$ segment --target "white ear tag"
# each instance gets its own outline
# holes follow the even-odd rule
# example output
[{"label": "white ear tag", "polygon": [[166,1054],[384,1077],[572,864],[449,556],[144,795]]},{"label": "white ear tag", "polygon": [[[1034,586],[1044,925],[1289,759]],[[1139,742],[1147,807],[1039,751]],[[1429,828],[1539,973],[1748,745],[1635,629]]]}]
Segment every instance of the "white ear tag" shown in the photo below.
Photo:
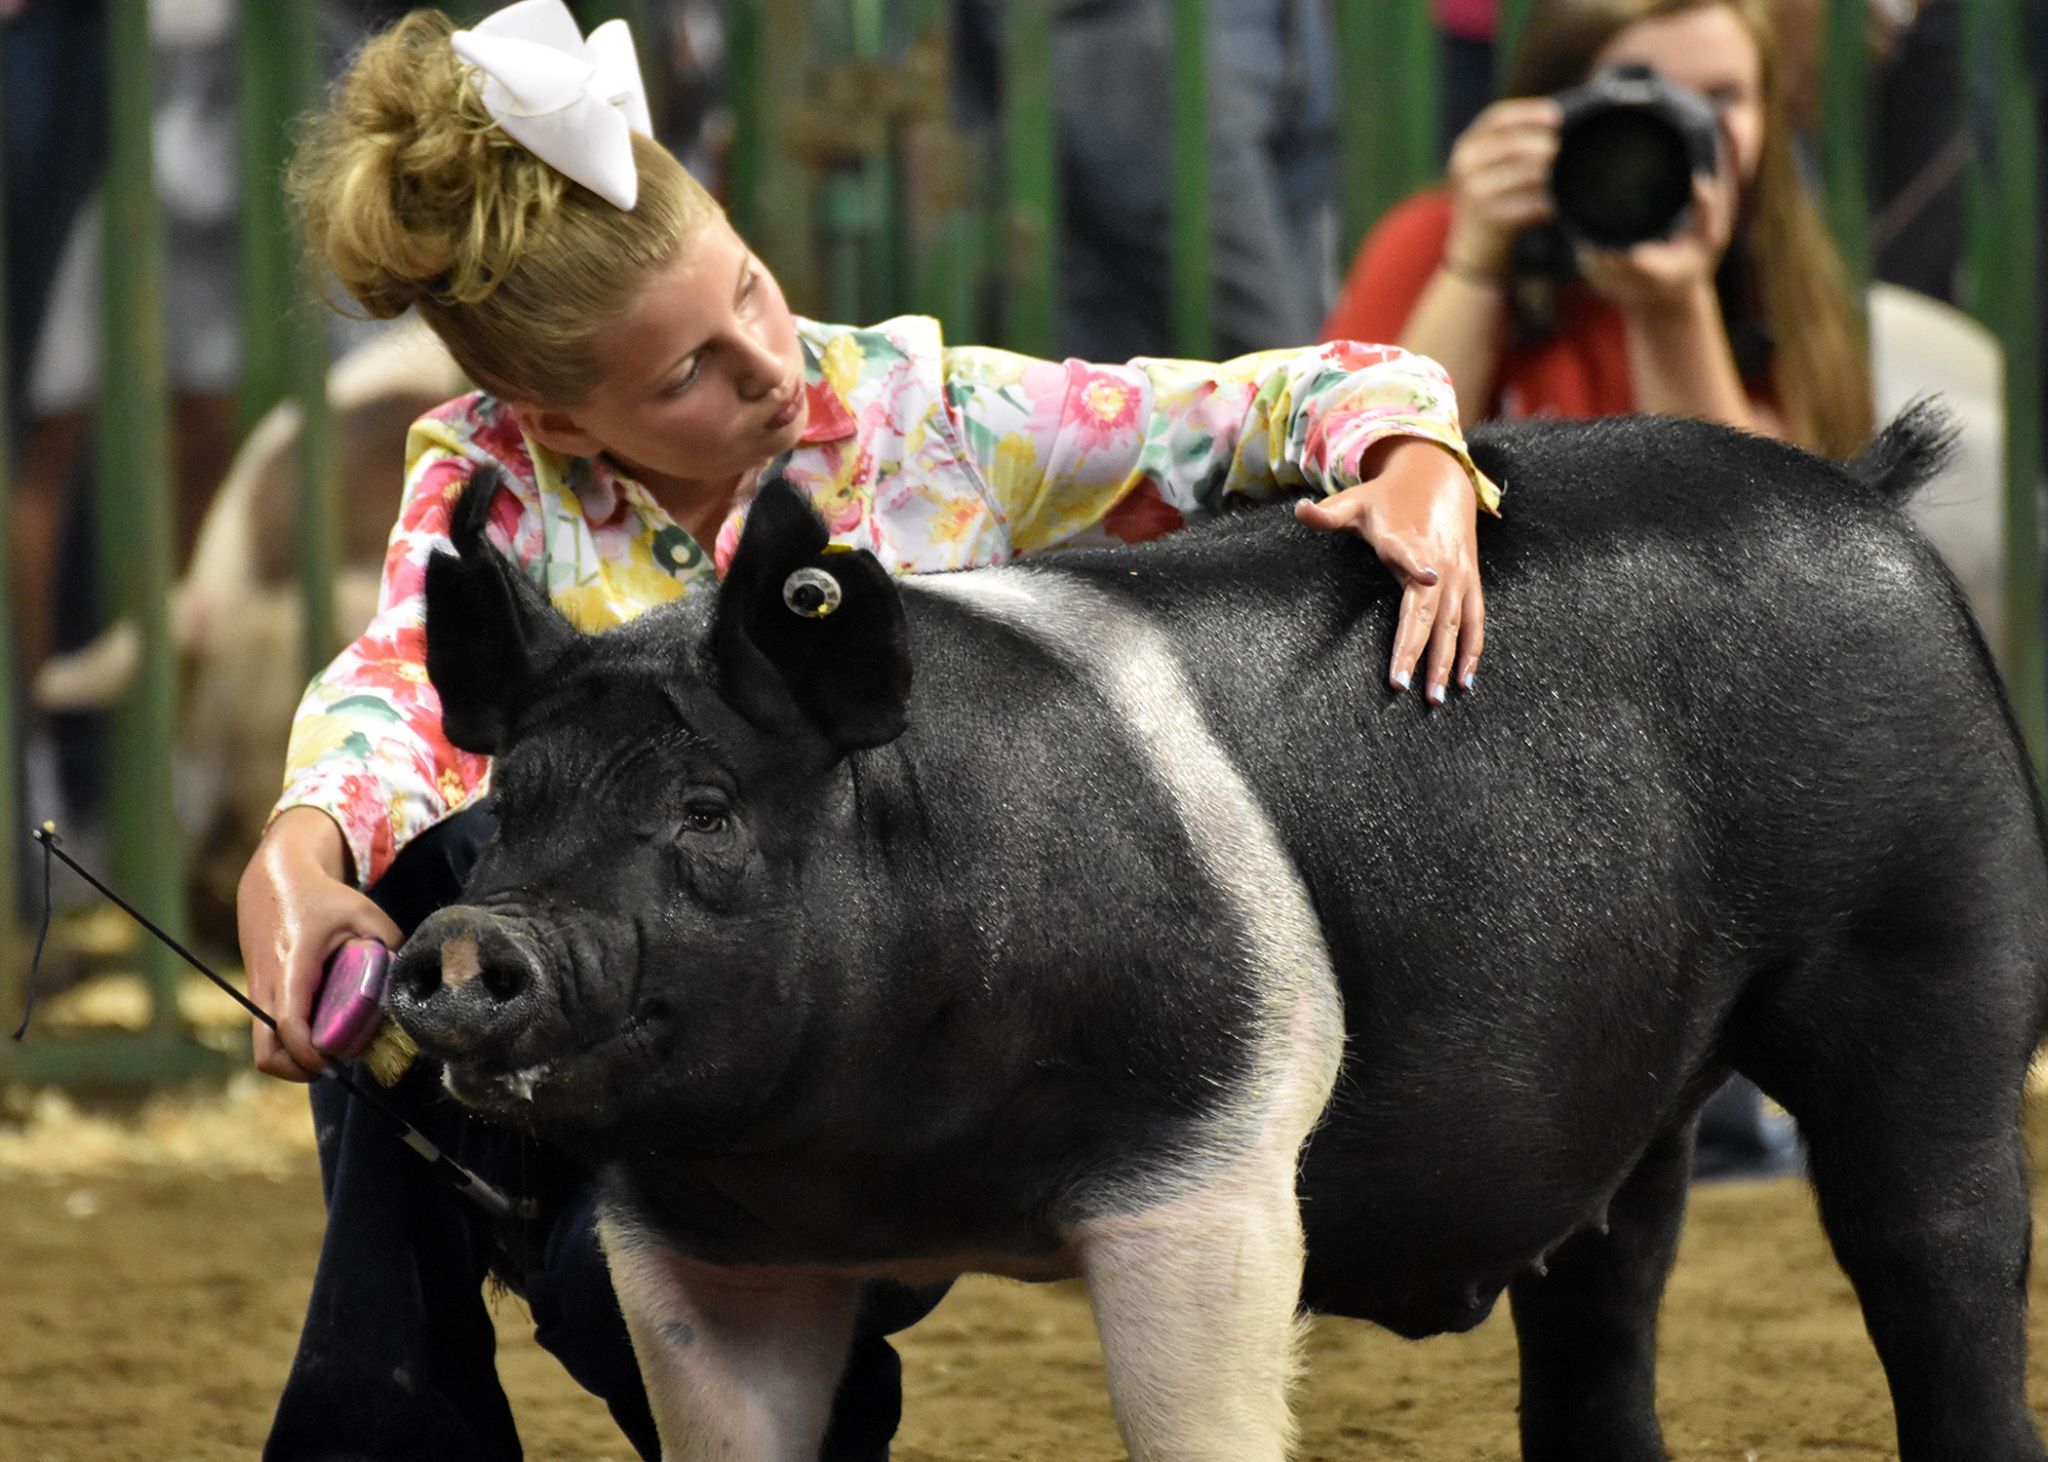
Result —
[{"label": "white ear tag", "polygon": [[807,566],[792,572],[785,580],[783,587],[783,600],[791,611],[801,616],[814,619],[826,617],[839,607],[843,598],[841,586],[836,578],[822,569]]}]

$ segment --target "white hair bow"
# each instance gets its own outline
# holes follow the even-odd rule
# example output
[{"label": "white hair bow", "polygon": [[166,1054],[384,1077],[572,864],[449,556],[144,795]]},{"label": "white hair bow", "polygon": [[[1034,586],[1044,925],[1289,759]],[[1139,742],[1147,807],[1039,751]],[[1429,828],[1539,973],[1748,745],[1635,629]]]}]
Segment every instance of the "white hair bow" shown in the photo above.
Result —
[{"label": "white hair bow", "polygon": [[628,212],[635,207],[639,187],[630,134],[652,135],[651,117],[629,29],[623,19],[606,22],[584,38],[562,0],[519,0],[451,38],[455,53],[482,72],[481,100],[494,119],[509,135],[550,166]]}]

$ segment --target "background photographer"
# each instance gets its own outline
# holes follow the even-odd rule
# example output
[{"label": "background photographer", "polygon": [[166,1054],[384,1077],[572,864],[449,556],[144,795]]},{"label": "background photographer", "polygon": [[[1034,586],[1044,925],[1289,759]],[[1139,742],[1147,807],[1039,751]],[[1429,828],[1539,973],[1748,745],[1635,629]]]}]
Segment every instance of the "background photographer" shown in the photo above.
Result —
[{"label": "background photographer", "polygon": [[[1839,260],[1795,170],[1770,0],[1557,0],[1536,7],[1509,79],[1509,97],[1486,108],[1454,143],[1445,186],[1410,198],[1387,215],[1364,242],[1324,336],[1389,339],[1439,360],[1452,375],[1465,419],[1656,412],[1718,420],[1836,454],[1848,452],[1872,430],[1869,372]],[[1707,100],[1719,119],[1716,168],[1693,177],[1691,208],[1669,237],[1614,250],[1573,241],[1561,227],[1550,181],[1564,115],[1556,95],[1624,63],[1638,63]]]}]

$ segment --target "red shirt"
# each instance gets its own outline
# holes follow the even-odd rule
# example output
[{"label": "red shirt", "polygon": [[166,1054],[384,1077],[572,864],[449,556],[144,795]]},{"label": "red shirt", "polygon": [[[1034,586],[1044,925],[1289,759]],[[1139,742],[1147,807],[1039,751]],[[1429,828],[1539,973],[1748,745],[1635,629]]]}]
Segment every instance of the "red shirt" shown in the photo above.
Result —
[{"label": "red shirt", "polygon": [[[1556,330],[1546,339],[1523,347],[1504,346],[1493,396],[1485,415],[1512,419],[1532,416],[1585,417],[1628,413],[1636,408],[1629,379],[1624,321],[1620,311],[1582,286],[1572,284],[1561,292]],[[1440,188],[1414,195],[1388,212],[1371,232],[1354,261],[1337,304],[1322,328],[1323,339],[1398,340],[1423,290],[1443,259],[1452,214],[1449,194]],[[1509,326],[1503,311],[1503,340]]]},{"label": "red shirt", "polygon": [[1434,13],[1439,29],[1469,40],[1490,41],[1496,37],[1498,0],[1435,0]]}]

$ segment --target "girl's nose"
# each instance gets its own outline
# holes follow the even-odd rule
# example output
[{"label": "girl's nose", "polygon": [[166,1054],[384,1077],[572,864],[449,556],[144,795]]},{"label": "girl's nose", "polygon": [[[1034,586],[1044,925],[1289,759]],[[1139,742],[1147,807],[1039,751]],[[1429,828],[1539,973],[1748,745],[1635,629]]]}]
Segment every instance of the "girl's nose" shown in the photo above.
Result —
[{"label": "girl's nose", "polygon": [[785,383],[787,373],[779,354],[755,332],[750,331],[743,334],[744,348],[739,360],[738,391],[745,400],[754,401],[772,393]]}]

